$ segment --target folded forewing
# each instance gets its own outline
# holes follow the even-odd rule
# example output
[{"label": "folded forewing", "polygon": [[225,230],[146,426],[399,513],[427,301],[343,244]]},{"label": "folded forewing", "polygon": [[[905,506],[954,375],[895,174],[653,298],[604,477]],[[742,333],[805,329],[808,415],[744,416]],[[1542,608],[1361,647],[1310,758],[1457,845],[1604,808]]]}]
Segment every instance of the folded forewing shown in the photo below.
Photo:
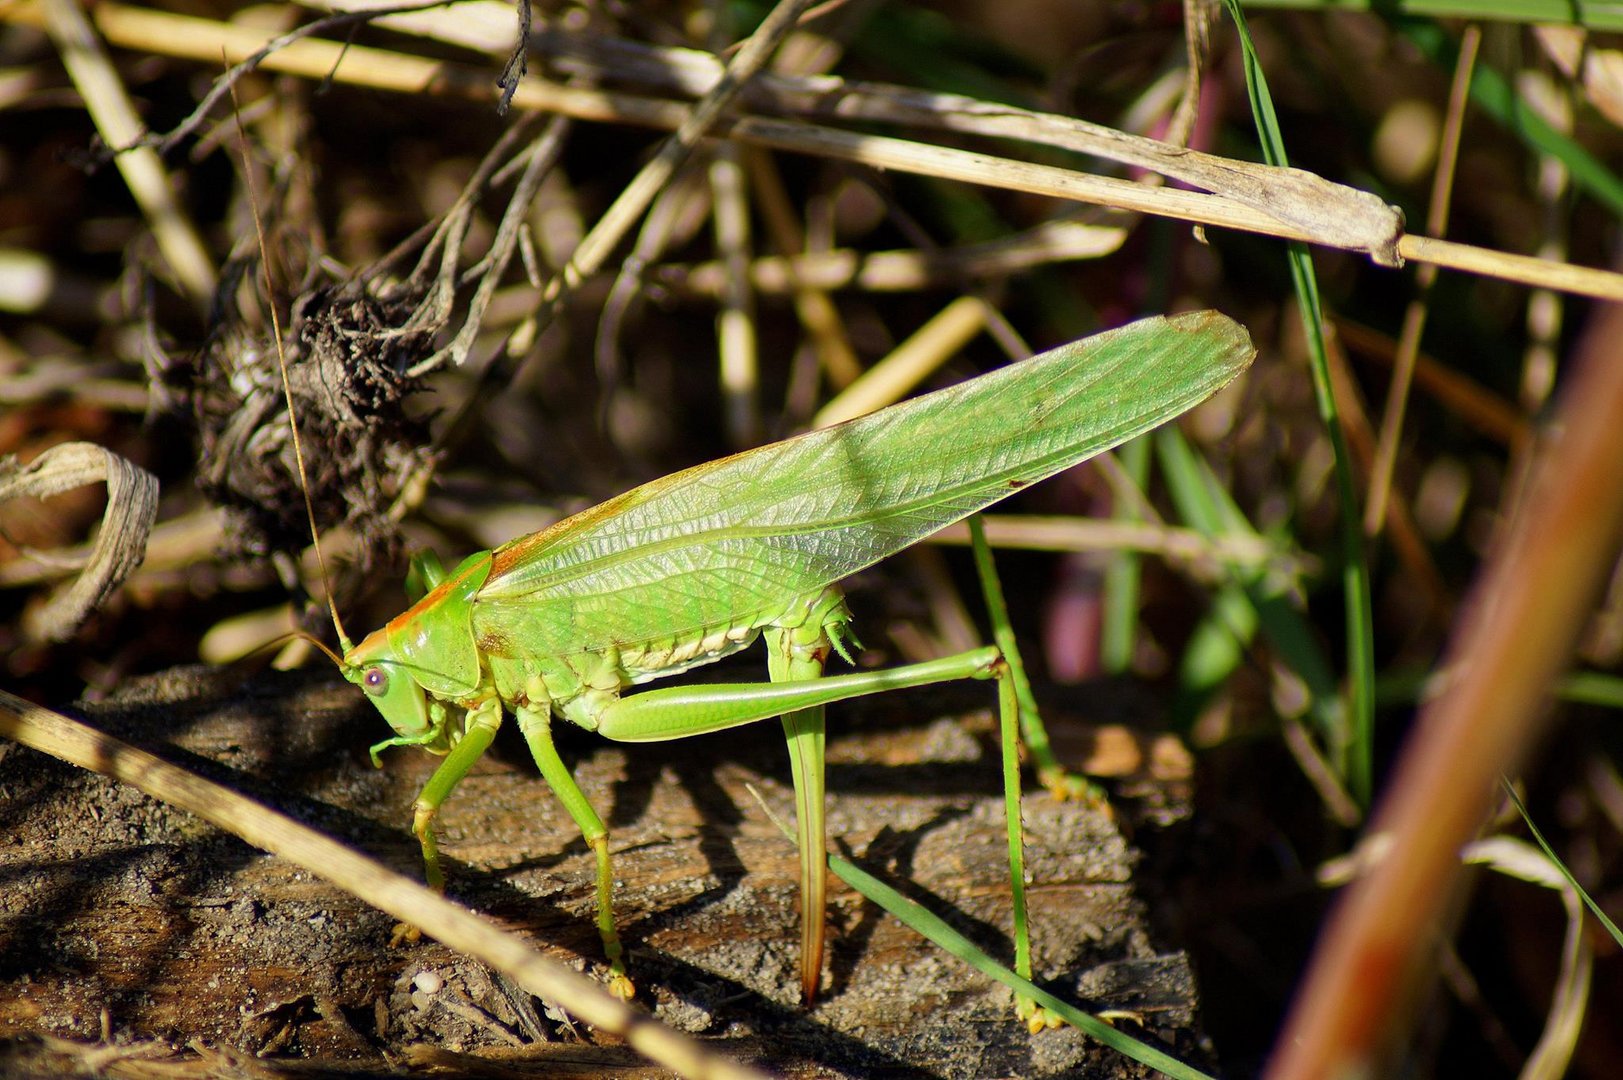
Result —
[{"label": "folded forewing", "polygon": [[787,606],[1031,484],[1157,426],[1208,397],[1244,370],[1255,354],[1244,328],[1211,311],[1171,318],[1152,318],[1061,347],[991,373],[861,418],[671,474],[497,550],[492,574],[477,598],[484,615],[521,624],[559,653],[665,640],[722,626],[775,620]]}]

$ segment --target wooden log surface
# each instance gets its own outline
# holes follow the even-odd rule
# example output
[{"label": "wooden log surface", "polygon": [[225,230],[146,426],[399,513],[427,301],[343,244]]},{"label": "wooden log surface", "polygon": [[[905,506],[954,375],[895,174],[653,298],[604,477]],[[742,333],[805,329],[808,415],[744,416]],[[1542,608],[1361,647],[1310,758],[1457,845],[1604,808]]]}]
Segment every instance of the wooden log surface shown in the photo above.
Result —
[{"label": "wooden log surface", "polygon": [[[433,1075],[661,1076],[621,1047],[569,1027],[481,967],[431,941],[390,947],[392,920],[305,872],[114,782],[7,744],[0,762],[0,1071],[8,1075],[238,1076],[299,1075],[375,1076],[426,1069]],[[815,1007],[798,1006],[796,854],[747,790],[751,784],[780,816],[792,816],[792,789],[778,724],[647,746],[617,746],[573,729],[558,732],[564,755],[610,827],[617,879],[616,906],[641,1004],[660,1019],[775,1073],[794,1076],[1129,1076],[1145,1071],[1068,1028],[1032,1036],[1013,1020],[1010,994],[831,879],[829,971]],[[184,669],[132,682],[116,699],[78,710],[96,726],[197,769],[411,873],[421,873],[409,806],[438,759],[399,749],[373,770],[365,748],[388,733],[352,687],[327,674],[267,674],[245,681],[208,669]],[[990,725],[972,687],[897,695],[831,711],[828,830],[835,846],[937,911],[996,957],[1011,955],[1004,819]],[[1194,1064],[1209,1064],[1187,958],[1154,943],[1132,881],[1133,853],[1108,813],[1029,792],[1023,804],[1038,978],[1086,1008],[1126,1011],[1131,1032]],[[592,860],[571,820],[538,776],[516,731],[507,730],[449,801],[438,825],[453,895],[563,961],[602,971],[592,911]]]}]

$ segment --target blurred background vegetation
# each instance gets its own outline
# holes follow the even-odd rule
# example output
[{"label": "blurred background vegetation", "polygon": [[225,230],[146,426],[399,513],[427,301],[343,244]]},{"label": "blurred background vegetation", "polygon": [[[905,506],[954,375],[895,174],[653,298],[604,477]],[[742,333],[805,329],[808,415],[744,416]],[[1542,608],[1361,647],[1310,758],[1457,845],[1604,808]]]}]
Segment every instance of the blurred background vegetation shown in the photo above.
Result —
[{"label": "blurred background vegetation", "polygon": [[[345,622],[364,631],[401,609],[405,552],[430,547],[448,559],[507,540],[660,474],[805,428],[824,403],[926,325],[943,333],[913,381],[935,386],[1139,315],[1213,306],[1249,326],[1261,355],[1250,375],[1178,426],[1019,498],[1007,540],[1002,562],[1019,631],[1065,751],[1100,775],[1145,854],[1143,890],[1167,943],[1195,957],[1207,1030],[1228,1075],[1248,1075],[1266,1059],[1330,901],[1322,872],[1352,850],[1519,486],[1596,301],[1485,275],[1383,267],[1361,252],[1309,248],[1329,344],[1314,358],[1279,238],[1078,206],[987,178],[981,185],[742,143],[691,158],[648,218],[535,334],[524,328],[545,282],[644,163],[660,138],[618,104],[554,130],[558,158],[515,214],[514,255],[488,275],[526,141],[544,130],[523,96],[498,116],[493,81],[516,24],[502,5],[463,5],[432,29],[346,25],[325,36],[475,72],[479,80],[382,88],[254,70],[235,89],[249,166],[226,98],[161,158],[219,285],[185,274],[99,150],[97,127],[35,4],[10,4],[0,49],[0,452],[28,459],[58,442],[92,441],[145,466],[162,482],[158,529],[145,565],[68,640],[47,640],[27,618],[72,570],[53,555],[84,541],[103,511],[98,489],[0,506],[0,676],[8,689],[58,704],[177,663],[234,660],[297,622],[319,632],[325,621],[297,484],[290,476],[269,320],[333,328],[350,412],[306,421],[321,467],[313,485]],[[1251,36],[1291,164],[1401,208],[1411,231],[1578,266],[1616,266],[1623,206],[1623,61],[1616,14],[1526,0],[1356,4],[1246,3]],[[780,75],[913,88],[927,110],[952,113],[958,95],[1163,138],[1172,130],[1188,70],[1187,10],[1177,4],[959,0],[931,5],[853,0],[812,18],[778,56]],[[1615,1071],[1620,971],[1611,942],[1548,891],[1492,871],[1479,876],[1403,1054],[1412,1075],[1519,1075],[1529,1064],[1600,1077]],[[1623,576],[1614,572],[1579,634],[1574,673],[1559,686],[1553,728],[1519,781],[1530,812],[1574,877],[1604,909],[1616,911],[1623,809],[1616,720],[1623,701]],[[655,73],[671,54],[607,51],[615,43],[700,48],[736,41],[762,18],[758,5],[597,4],[539,9],[534,73],[583,90],[682,98]],[[853,605],[873,659],[895,661],[962,644],[933,590],[969,580],[962,551],[950,547],[944,574],[912,561],[853,583]],[[1191,6],[1210,20],[1187,145],[1244,161],[1264,158],[1235,28],[1223,10]],[[103,21],[114,72],[151,132],[176,130],[220,76],[206,46],[124,41]],[[864,120],[844,127],[1139,180],[1145,174],[1052,146]],[[285,30],[321,11],[188,0],[164,9],[210,23]],[[461,264],[434,293],[439,252],[412,278],[426,228],[451,220]],[[867,260],[871,278],[812,280],[812,258]],[[1392,447],[1388,513],[1363,524],[1378,491],[1383,433]],[[251,204],[262,216],[279,296],[265,297]],[[466,360],[407,374],[466,327]],[[1534,1045],[1588,1009],[1588,1023],[1551,1056]],[[1314,365],[1335,391],[1340,440],[1330,438]],[[1393,370],[1414,371],[1393,428]],[[781,273],[788,254],[806,255],[798,293]],[[1524,837],[1513,811],[1491,831]]]}]

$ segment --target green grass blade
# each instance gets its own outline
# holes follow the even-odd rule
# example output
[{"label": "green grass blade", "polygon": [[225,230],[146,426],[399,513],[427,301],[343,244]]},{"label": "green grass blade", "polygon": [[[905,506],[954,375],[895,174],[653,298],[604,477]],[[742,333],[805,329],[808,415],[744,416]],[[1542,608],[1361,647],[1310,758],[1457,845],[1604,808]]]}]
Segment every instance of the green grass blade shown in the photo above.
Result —
[{"label": "green grass blade", "polygon": [[[1554,0],[1395,0],[1390,4],[1373,0],[1332,0],[1328,3],[1311,0],[1248,0],[1247,7],[1377,11],[1386,17],[1443,72],[1452,71],[1458,63],[1458,45],[1447,29],[1423,16],[1488,18],[1533,24],[1575,24],[1598,30],[1623,30],[1623,3],[1571,4]],[[1473,69],[1470,93],[1472,104],[1511,131],[1533,151],[1558,159],[1566,167],[1574,183],[1617,215],[1623,215],[1623,178],[1573,139],[1550,125],[1543,117],[1530,108],[1501,73],[1479,60]]]},{"label": "green grass blade", "polygon": [[[1257,611],[1239,581],[1231,581],[1216,590],[1206,617],[1198,624],[1179,661],[1178,692],[1174,702],[1174,721],[1185,729],[1194,722],[1210,697],[1242,663],[1245,651],[1257,632]],[[1249,528],[1238,508],[1229,503],[1218,489],[1206,483],[1197,455],[1178,431],[1169,429],[1154,436],[1156,452],[1177,514],[1186,524],[1210,538]]]},{"label": "green grass blade", "polygon": [[[830,870],[868,900],[895,917],[939,947],[999,983],[1009,987],[1019,997],[1028,998],[1087,1035],[1129,1057],[1178,1080],[1214,1080],[1210,1076],[1118,1030],[1106,1022],[1088,1014],[994,960],[938,916],[847,859],[830,852],[828,863]],[[789,825],[780,819],[753,788],[751,790],[762,810],[788,841],[795,838]]]},{"label": "green grass blade", "polygon": [[1597,672],[1573,672],[1557,682],[1555,693],[1564,700],[1623,710],[1623,677]]},{"label": "green grass blade", "polygon": [[[1328,358],[1324,342],[1322,309],[1310,255],[1305,245],[1291,244],[1289,250],[1291,272],[1308,341],[1316,401],[1332,447],[1336,485],[1340,504],[1341,569],[1346,615],[1347,712],[1350,725],[1344,768],[1349,791],[1359,804],[1367,807],[1372,793],[1374,670],[1372,599],[1351,462],[1331,385]],[[1265,159],[1272,165],[1288,165],[1275,109],[1238,0],[1223,0],[1239,35],[1252,107]]]},{"label": "green grass blade", "polygon": [[1123,1033],[1021,977],[987,955],[942,919],[854,864],[838,856],[830,855],[830,869],[859,893],[949,953],[1022,996],[1028,997],[1093,1038],[1132,1059],[1181,1080],[1207,1080],[1205,1074]]},{"label": "green grass blade", "polygon": [[1615,2],[1575,3],[1570,0],[1245,0],[1246,7],[1254,10],[1271,8],[1326,12],[1373,12],[1391,16],[1450,18],[1581,26],[1596,30],[1623,30],[1623,4]]},{"label": "green grass blade", "polygon": [[1581,898],[1586,907],[1603,926],[1618,945],[1623,946],[1623,933],[1573,877],[1563,861],[1558,857],[1532,819],[1526,807],[1510,782],[1502,778],[1502,782],[1509,797],[1520,814],[1537,844],[1567,882]]},{"label": "green grass blade", "polygon": [[1240,666],[1257,630],[1256,610],[1240,587],[1231,583],[1217,590],[1205,615],[1197,624],[1185,645],[1179,659],[1176,690],[1172,704],[1172,720],[1176,730],[1187,732],[1191,729],[1210,700]]},{"label": "green grass blade", "polygon": [[[1577,671],[1557,680],[1551,691],[1553,697],[1562,701],[1623,710],[1623,677],[1600,672]],[[1382,706],[1410,707],[1427,697],[1441,680],[1440,673],[1429,670],[1409,670],[1384,673],[1377,683],[1377,699]]]},{"label": "green grass blade", "polygon": [[[1106,569],[1103,590],[1103,612],[1100,649],[1101,666],[1106,673],[1116,675],[1126,673],[1131,666],[1137,634],[1141,559],[1135,552],[1120,551],[1113,554]],[[1117,452],[1117,459],[1123,470],[1142,490],[1147,482],[1151,447],[1149,440],[1141,437],[1125,444]],[[1143,520],[1138,507],[1132,500],[1117,499],[1112,516],[1114,521],[1137,524]]]},{"label": "green grass blade", "polygon": [[[1289,582],[1272,580],[1262,567],[1231,567],[1232,583],[1215,595],[1210,619],[1194,637],[1181,667],[1180,719],[1187,719],[1205,703],[1202,688],[1215,688],[1243,658],[1243,647],[1260,628],[1283,663],[1301,679],[1309,696],[1307,709],[1320,733],[1333,748],[1347,743],[1346,718],[1332,667],[1319,646],[1317,632],[1292,602]],[[1260,536],[1211,471],[1175,427],[1156,433],[1158,458],[1176,509],[1185,522],[1209,536],[1240,534]]]}]

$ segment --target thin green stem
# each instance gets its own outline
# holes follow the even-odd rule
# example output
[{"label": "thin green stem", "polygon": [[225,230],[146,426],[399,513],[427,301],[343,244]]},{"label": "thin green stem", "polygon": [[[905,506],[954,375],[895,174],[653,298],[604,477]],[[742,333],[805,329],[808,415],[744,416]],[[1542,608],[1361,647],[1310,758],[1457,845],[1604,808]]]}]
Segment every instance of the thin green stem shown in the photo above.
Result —
[{"label": "thin green stem", "polygon": [[[1368,806],[1372,791],[1373,699],[1374,673],[1372,604],[1357,496],[1349,453],[1331,383],[1328,358],[1323,332],[1323,313],[1311,258],[1305,246],[1293,243],[1289,252],[1290,266],[1307,341],[1317,406],[1332,447],[1336,487],[1341,506],[1340,520],[1343,592],[1346,611],[1348,726],[1330,752],[1345,776],[1351,793],[1361,805]],[[1265,160],[1276,167],[1288,165],[1278,119],[1238,0],[1224,0],[1240,39],[1249,94]]]}]

